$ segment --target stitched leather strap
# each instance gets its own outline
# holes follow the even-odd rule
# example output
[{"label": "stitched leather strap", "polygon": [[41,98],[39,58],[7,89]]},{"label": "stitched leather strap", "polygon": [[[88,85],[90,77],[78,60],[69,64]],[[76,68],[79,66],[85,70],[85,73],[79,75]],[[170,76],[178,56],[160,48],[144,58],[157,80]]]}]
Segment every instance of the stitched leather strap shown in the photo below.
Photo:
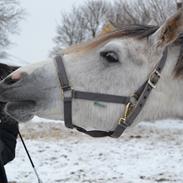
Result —
[{"label": "stitched leather strap", "polygon": [[83,92],[82,91],[73,90],[72,94],[73,98],[78,99],[88,100],[95,101],[107,102],[111,103],[115,103],[126,104],[130,101],[130,97],[122,96],[112,95],[100,93]]},{"label": "stitched leather strap", "polygon": [[96,138],[103,137],[110,136],[114,133],[110,131],[110,132],[96,130],[90,131],[88,131],[80,127],[74,125],[74,126],[78,131],[86,134],[92,137],[98,137]]},{"label": "stitched leather strap", "polygon": [[67,91],[71,89],[68,78],[66,72],[64,64],[62,58],[63,57],[59,55],[55,57],[55,59],[57,66],[58,75],[62,90],[65,91]]},{"label": "stitched leather strap", "polygon": [[72,129],[73,128],[72,119],[72,98],[70,97],[64,97],[64,117],[65,125],[67,128],[71,128]]}]

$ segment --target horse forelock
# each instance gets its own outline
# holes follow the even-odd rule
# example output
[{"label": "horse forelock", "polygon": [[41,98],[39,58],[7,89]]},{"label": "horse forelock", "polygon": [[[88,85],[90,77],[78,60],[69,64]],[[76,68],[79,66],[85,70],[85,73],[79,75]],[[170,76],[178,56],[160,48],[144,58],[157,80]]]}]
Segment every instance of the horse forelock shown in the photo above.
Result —
[{"label": "horse forelock", "polygon": [[[136,39],[143,39],[147,38],[157,31],[159,28],[159,26],[145,25],[138,25],[134,24],[136,25],[126,25],[110,32],[105,33],[105,32],[101,34],[92,40],[91,40],[87,42],[77,44],[65,49],[64,52],[64,54],[80,53],[89,51],[92,49],[94,49],[103,44],[113,39],[119,38],[123,38],[130,37]],[[174,43],[175,44],[180,45],[180,52],[176,65],[174,69],[174,74],[176,78],[180,77],[183,78],[183,35],[182,33]]]}]

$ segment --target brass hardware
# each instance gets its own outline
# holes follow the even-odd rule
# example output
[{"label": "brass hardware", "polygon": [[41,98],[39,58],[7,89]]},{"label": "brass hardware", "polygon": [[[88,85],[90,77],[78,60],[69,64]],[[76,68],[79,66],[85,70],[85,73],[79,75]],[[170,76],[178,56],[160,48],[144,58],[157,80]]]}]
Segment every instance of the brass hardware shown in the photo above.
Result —
[{"label": "brass hardware", "polygon": [[125,123],[128,116],[133,108],[134,105],[133,104],[129,102],[126,106],[124,112],[124,113],[120,119],[119,119],[118,123],[120,124]]}]

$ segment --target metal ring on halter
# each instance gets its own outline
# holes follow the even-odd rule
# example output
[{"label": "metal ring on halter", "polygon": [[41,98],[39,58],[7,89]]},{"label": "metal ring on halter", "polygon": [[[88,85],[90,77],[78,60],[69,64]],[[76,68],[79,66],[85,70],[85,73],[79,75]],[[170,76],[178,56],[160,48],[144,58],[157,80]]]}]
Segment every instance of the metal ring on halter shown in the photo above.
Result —
[{"label": "metal ring on halter", "polygon": [[158,81],[161,76],[160,72],[155,69],[150,75],[149,80],[148,78],[148,83],[151,87],[155,89]]}]

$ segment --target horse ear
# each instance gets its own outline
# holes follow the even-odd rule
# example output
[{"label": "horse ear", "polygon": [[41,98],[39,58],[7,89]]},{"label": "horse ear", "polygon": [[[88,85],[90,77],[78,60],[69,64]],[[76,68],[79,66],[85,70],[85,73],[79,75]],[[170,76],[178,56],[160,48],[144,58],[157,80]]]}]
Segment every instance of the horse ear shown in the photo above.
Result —
[{"label": "horse ear", "polygon": [[111,32],[116,30],[116,27],[110,22],[109,22],[105,24],[104,25],[99,35],[103,35]]},{"label": "horse ear", "polygon": [[158,31],[158,38],[157,42],[158,46],[163,47],[168,45],[174,42],[178,37],[181,32],[183,32],[183,8],[180,8],[175,15],[174,15],[168,19],[167,20],[160,28]]}]

